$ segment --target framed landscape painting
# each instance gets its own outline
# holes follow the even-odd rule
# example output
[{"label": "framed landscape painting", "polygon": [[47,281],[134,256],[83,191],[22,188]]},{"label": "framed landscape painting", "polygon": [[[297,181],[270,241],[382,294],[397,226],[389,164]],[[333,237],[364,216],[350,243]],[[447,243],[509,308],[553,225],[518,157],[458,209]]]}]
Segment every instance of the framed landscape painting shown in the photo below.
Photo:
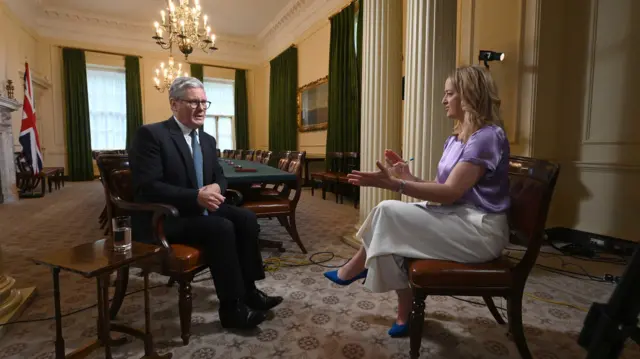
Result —
[{"label": "framed landscape painting", "polygon": [[313,82],[305,85],[298,89],[297,97],[298,111],[298,128],[300,132],[314,131],[327,129],[328,125],[328,77],[324,77]]}]

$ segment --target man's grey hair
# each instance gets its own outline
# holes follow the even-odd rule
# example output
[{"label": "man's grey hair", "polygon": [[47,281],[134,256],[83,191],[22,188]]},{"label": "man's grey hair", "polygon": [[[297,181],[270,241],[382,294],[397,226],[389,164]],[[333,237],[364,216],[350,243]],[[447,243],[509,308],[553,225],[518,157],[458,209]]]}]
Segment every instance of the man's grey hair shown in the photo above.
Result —
[{"label": "man's grey hair", "polygon": [[192,88],[199,88],[204,89],[204,85],[199,79],[192,77],[177,77],[173,82],[170,88],[169,93],[169,98],[178,100],[183,98],[186,90]]}]

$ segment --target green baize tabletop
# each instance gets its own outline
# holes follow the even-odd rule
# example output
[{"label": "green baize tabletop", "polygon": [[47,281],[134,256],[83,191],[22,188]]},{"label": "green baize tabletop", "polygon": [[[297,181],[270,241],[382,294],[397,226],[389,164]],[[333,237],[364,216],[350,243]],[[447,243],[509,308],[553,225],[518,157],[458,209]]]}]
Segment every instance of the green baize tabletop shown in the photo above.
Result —
[{"label": "green baize tabletop", "polygon": [[[296,175],[273,167],[252,161],[240,160],[218,159],[227,180],[229,184],[244,183],[291,181],[296,180]],[[247,168],[256,169],[256,172],[236,172],[234,166],[238,165]],[[234,164],[232,165],[226,162],[230,161]]]}]

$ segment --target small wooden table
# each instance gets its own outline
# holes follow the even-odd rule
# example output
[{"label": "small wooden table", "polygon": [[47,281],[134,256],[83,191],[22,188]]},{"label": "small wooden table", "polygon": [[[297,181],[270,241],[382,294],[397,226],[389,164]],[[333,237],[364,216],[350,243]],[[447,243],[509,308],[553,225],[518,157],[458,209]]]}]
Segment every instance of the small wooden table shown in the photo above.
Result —
[{"label": "small wooden table", "polygon": [[[56,326],[55,359],[70,358],[83,358],[99,347],[104,347],[106,359],[112,358],[110,346],[120,344],[118,340],[111,340],[110,332],[114,331],[131,335],[144,341],[145,353],[144,358],[171,358],[171,352],[162,356],[155,353],[150,328],[150,318],[148,284],[148,273],[144,271],[145,332],[123,325],[110,323],[108,306],[109,300],[108,290],[110,274],[122,267],[154,256],[165,255],[162,247],[146,244],[133,242],[131,250],[126,253],[113,252],[104,238],[97,241],[47,254],[41,257],[32,259],[35,263],[52,267]],[[86,278],[97,278],[97,294],[98,318],[97,322],[98,334],[97,340],[65,356],[65,345],[62,333],[59,275],[60,270],[66,270],[81,275]]]}]

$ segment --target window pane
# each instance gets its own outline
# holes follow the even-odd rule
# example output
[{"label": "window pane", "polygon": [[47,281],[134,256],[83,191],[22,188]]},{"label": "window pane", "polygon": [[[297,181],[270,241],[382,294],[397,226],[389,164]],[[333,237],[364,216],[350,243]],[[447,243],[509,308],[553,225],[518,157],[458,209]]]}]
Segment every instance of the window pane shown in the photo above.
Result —
[{"label": "window pane", "polygon": [[207,116],[205,119],[204,126],[204,132],[216,138],[217,138],[216,129],[216,122],[215,117],[211,116]]},{"label": "window pane", "polygon": [[210,115],[234,116],[234,82],[230,80],[214,79],[207,78],[204,82],[207,99],[212,102],[211,107],[206,111]]},{"label": "window pane", "polygon": [[235,149],[233,145],[233,123],[232,118],[228,117],[218,117],[218,135],[216,139],[218,144],[218,148],[222,150],[227,149]]},{"label": "window pane", "polygon": [[87,68],[87,79],[91,141],[91,146],[93,150],[103,150],[126,149],[126,81],[124,69],[111,69],[88,65]]}]

